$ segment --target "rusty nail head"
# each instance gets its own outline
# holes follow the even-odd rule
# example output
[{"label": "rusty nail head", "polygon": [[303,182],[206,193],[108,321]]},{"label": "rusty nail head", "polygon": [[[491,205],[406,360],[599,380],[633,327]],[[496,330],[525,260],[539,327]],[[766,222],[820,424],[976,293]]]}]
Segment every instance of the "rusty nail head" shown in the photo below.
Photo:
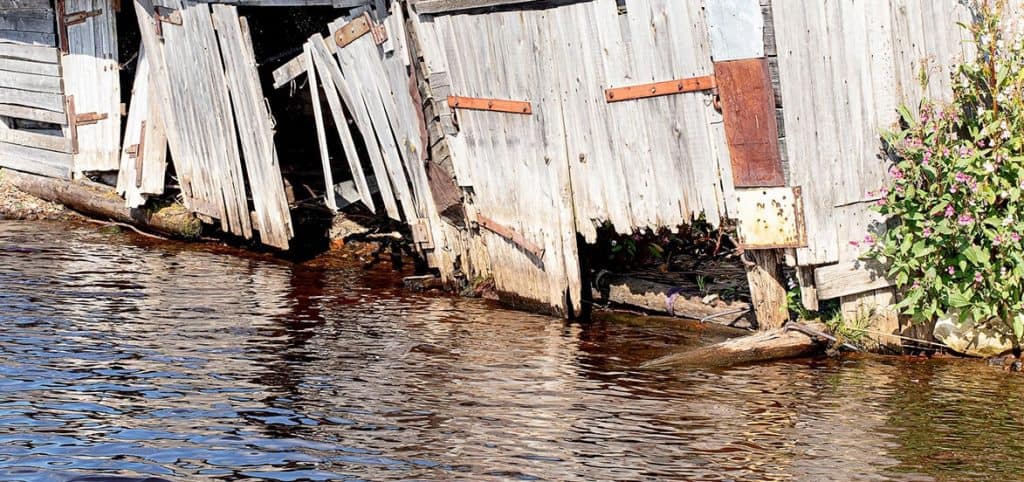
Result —
[{"label": "rusty nail head", "polygon": [[651,93],[656,93],[657,91],[656,87],[652,87],[651,89]]}]

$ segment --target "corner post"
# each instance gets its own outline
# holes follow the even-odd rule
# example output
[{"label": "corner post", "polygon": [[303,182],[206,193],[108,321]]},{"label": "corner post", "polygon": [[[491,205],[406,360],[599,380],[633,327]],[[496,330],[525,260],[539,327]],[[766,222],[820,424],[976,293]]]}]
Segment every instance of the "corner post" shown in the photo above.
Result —
[{"label": "corner post", "polygon": [[755,317],[760,330],[766,330],[781,327],[788,319],[788,311],[786,297],[786,291],[781,277],[782,255],[781,250],[773,249],[747,249],[744,255],[748,282],[750,287],[751,299]]}]

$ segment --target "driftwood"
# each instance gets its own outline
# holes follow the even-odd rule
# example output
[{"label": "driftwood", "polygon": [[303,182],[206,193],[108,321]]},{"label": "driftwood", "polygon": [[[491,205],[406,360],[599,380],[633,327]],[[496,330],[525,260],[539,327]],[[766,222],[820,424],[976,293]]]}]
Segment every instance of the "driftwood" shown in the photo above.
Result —
[{"label": "driftwood", "polygon": [[48,201],[58,203],[86,215],[129,224],[140,228],[183,239],[196,239],[201,235],[202,223],[183,206],[176,204],[152,210],[144,208],[126,208],[124,199],[119,196],[113,188],[85,180],[68,181],[50,178],[5,169],[0,171],[0,175],[13,186],[22,191]]},{"label": "driftwood", "polygon": [[728,324],[734,322],[750,310],[750,304],[738,301],[726,301],[716,298],[706,302],[701,296],[689,293],[676,293],[677,289],[669,285],[621,275],[606,273],[599,278],[597,288],[605,300],[614,303],[636,307],[657,312],[668,313],[675,316]]},{"label": "driftwood", "polygon": [[821,353],[827,348],[830,338],[823,333],[824,327],[816,324],[810,325],[791,323],[785,327],[727,340],[720,343],[667,355],[645,363],[642,367],[653,369],[663,369],[675,367],[719,367],[803,357]]}]

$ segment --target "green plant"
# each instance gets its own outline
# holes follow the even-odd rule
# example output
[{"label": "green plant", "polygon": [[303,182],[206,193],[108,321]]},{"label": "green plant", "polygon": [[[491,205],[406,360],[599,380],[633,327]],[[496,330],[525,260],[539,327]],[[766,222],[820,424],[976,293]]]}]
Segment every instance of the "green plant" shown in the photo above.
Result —
[{"label": "green plant", "polygon": [[889,171],[890,183],[881,191],[876,209],[894,222],[857,242],[870,246],[867,255],[888,264],[887,274],[903,292],[898,308],[918,322],[941,316],[956,316],[960,322],[970,320],[1018,339],[1024,335],[1024,247],[1021,242],[1024,225],[1021,200],[1024,192],[1024,41],[1020,38],[1004,39],[1004,24],[1005,0],[976,0],[972,5],[976,17],[970,25],[960,25],[969,31],[975,54],[956,68],[953,77],[953,96],[949,104],[923,100],[915,113],[904,107],[900,109],[901,123],[894,131],[883,133],[886,153],[894,162]]}]

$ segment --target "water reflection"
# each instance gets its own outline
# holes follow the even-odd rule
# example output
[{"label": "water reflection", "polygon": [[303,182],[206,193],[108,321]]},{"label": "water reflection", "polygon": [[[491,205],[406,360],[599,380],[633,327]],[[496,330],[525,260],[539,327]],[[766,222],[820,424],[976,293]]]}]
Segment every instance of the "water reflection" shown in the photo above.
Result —
[{"label": "water reflection", "polygon": [[667,374],[637,371],[638,364],[689,340],[664,325],[578,324],[496,308],[480,301],[405,295],[389,277],[325,261],[303,265],[98,234],[90,229],[35,223],[0,222],[0,437],[0,480],[63,481],[86,475],[158,476],[169,480],[520,479],[577,480],[934,480],[1015,479],[1021,469],[1020,379],[967,363],[859,360],[783,364]]}]

